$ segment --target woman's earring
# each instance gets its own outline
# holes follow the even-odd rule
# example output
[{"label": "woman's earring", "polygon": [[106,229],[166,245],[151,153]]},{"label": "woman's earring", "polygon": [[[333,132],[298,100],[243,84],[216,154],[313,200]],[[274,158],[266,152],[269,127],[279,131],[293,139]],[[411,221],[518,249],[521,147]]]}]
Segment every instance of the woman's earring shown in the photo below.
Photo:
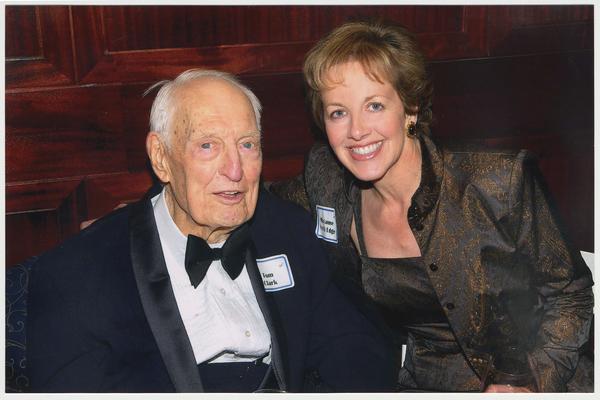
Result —
[{"label": "woman's earring", "polygon": [[416,126],[414,122],[410,122],[407,129],[407,136],[411,138],[417,137],[416,136]]}]

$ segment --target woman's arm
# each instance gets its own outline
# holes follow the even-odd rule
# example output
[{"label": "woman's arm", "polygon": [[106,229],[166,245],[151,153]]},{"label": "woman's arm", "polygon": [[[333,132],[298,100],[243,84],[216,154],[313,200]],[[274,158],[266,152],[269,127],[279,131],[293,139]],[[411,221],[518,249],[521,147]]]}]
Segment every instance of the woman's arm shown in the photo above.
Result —
[{"label": "woman's arm", "polygon": [[511,179],[510,200],[511,220],[515,235],[517,248],[522,260],[527,260],[531,270],[531,286],[536,288],[544,302],[543,311],[534,346],[528,357],[539,391],[550,392],[564,391],[568,380],[572,377],[579,359],[579,350],[588,340],[593,310],[593,299],[591,274],[579,252],[568,245],[550,201],[541,176],[534,162],[523,151],[520,155],[522,162],[517,162]]}]

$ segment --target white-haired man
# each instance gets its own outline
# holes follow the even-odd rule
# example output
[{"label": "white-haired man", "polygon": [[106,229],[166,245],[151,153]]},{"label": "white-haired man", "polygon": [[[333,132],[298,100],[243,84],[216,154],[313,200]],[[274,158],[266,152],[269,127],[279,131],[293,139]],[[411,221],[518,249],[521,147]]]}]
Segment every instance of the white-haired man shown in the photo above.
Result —
[{"label": "white-haired man", "polygon": [[265,389],[292,391],[314,390],[359,391],[390,390],[394,380],[389,351],[378,331],[330,283],[326,256],[314,235],[309,216],[301,209],[259,190],[261,167],[260,103],[253,93],[230,75],[217,71],[189,70],[172,81],[162,82],[151,112],[151,130],[145,143],[154,172],[163,184],[152,189],[141,201],[111,213],[42,257],[33,265],[29,293],[29,314],[27,324],[27,357],[32,390],[47,392],[249,392]]}]

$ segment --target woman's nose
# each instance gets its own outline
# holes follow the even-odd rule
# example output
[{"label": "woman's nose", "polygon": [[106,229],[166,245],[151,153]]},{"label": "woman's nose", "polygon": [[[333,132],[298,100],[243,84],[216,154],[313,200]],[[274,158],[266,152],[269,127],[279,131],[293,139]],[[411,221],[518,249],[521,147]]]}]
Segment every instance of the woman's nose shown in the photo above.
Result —
[{"label": "woman's nose", "polygon": [[352,123],[350,128],[349,137],[357,141],[361,140],[363,138],[368,135],[369,131],[368,127],[360,117],[352,117]]}]

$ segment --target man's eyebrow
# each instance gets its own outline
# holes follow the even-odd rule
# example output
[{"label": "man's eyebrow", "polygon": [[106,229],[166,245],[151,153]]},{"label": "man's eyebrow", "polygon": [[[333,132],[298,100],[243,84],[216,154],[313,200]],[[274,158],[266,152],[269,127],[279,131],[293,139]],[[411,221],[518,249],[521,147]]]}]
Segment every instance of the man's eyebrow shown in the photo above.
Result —
[{"label": "man's eyebrow", "polygon": [[188,124],[188,132],[190,133],[190,137],[192,133],[197,133],[201,136],[213,136],[218,135],[218,129],[212,128],[208,128],[200,126],[193,127],[191,124]]}]

